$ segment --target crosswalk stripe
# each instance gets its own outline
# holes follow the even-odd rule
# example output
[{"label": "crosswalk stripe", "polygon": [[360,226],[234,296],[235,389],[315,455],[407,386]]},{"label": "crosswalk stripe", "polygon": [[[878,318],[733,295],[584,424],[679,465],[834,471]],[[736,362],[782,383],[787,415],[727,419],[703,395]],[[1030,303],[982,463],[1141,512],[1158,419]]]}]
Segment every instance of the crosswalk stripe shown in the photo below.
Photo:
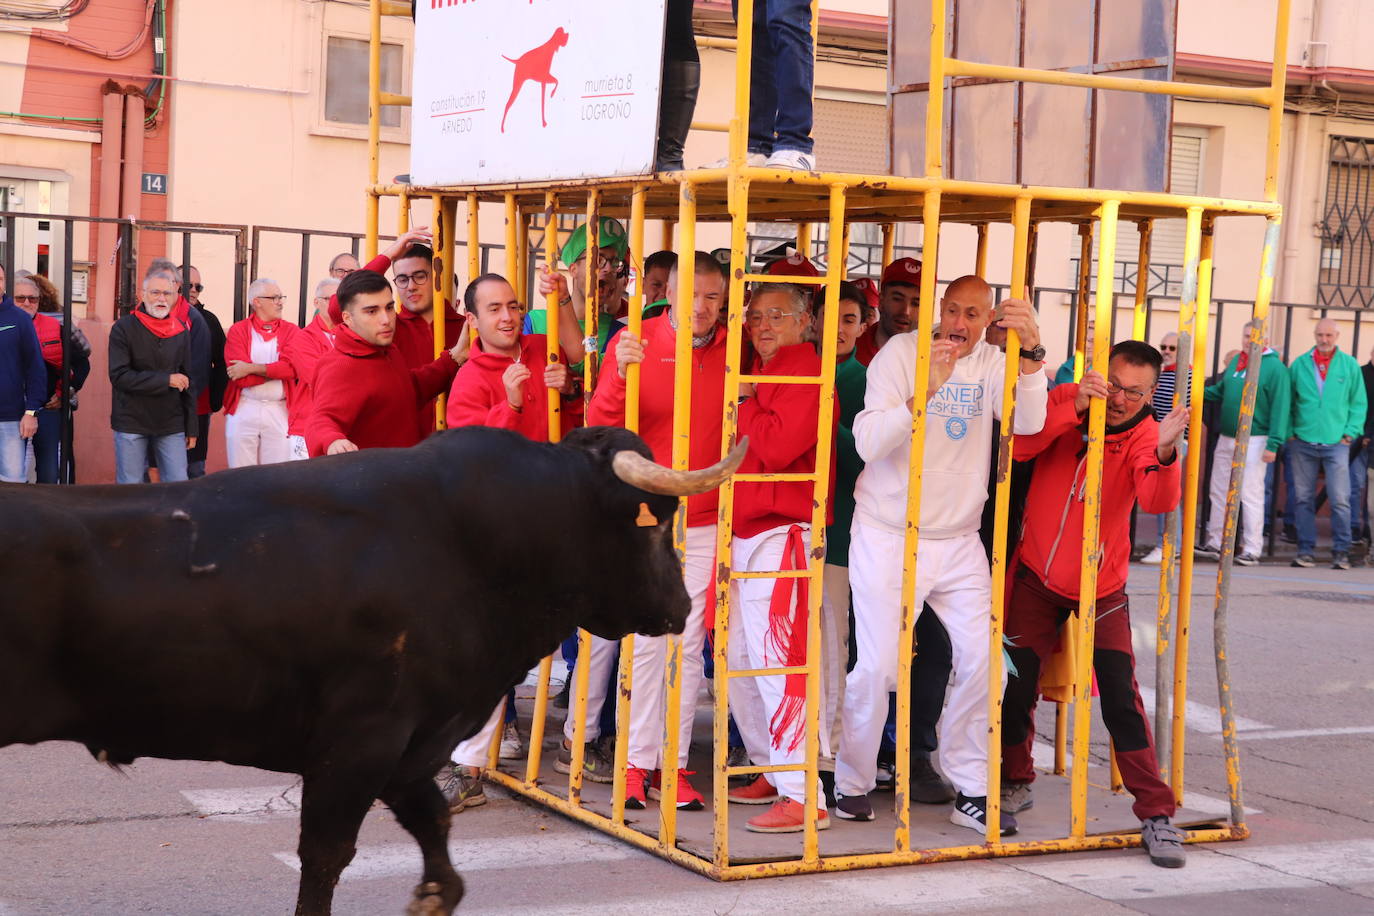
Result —
[{"label": "crosswalk stripe", "polygon": [[[1221,714],[1217,708],[1189,700],[1186,704],[1186,724],[1189,729],[1209,735],[1221,735],[1222,729]],[[1237,732],[1264,730],[1274,728],[1271,725],[1241,716],[1235,716]],[[1155,692],[1152,688],[1141,685],[1140,690],[1141,698],[1147,714],[1152,718],[1155,710]]]}]

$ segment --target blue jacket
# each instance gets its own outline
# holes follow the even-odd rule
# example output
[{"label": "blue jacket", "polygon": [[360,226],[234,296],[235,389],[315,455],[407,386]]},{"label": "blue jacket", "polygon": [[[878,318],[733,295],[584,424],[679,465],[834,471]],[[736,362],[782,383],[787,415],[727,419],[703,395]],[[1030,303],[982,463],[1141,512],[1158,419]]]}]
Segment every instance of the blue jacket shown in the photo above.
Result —
[{"label": "blue jacket", "polygon": [[32,320],[28,314],[15,305],[7,294],[0,301],[0,422],[13,422],[19,420],[26,410],[39,410],[46,400],[47,374]]}]

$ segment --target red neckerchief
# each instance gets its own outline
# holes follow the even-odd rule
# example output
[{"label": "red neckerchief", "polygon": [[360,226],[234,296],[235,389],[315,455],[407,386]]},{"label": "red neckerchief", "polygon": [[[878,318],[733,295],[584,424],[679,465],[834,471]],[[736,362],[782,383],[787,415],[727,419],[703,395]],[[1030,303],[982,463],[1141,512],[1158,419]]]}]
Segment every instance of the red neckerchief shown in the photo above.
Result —
[{"label": "red neckerchief", "polygon": [[186,330],[186,326],[171,313],[161,319],[156,318],[148,313],[141,304],[132,314],[153,334],[164,339],[171,338]]},{"label": "red neckerchief", "polygon": [[255,312],[250,317],[253,329],[266,341],[270,341],[274,339],[278,332],[282,322],[281,318],[269,325],[262,321]]},{"label": "red neckerchief", "polygon": [[185,297],[179,295],[176,303],[170,313],[174,317],[188,328],[191,326],[190,311],[192,306]]},{"label": "red neckerchief", "polygon": [[[769,608],[768,629],[765,634],[765,652],[788,667],[804,667],[807,662],[807,641],[809,608],[807,579],[788,577],[775,580]],[[802,717],[805,710],[806,674],[790,674],[786,676],[784,696],[770,723],[771,745],[777,749],[785,749],[787,753],[795,752],[805,737]],[[805,569],[807,565],[805,538],[799,525],[789,527],[780,569],[784,571]]]},{"label": "red neckerchief", "polygon": [[1315,347],[1312,352],[1314,363],[1321,378],[1324,382],[1331,362],[1335,352],[1334,348],[1329,353],[1325,354]]}]

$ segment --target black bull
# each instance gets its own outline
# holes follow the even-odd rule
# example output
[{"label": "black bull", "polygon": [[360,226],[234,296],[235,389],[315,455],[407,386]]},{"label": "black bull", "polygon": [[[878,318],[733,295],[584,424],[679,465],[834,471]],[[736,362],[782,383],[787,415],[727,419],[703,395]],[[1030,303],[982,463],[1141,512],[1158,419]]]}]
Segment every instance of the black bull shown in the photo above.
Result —
[{"label": "black bull", "polygon": [[631,632],[655,635],[681,631],[690,608],[670,538],[677,496],[717,486],[743,456],[743,446],[713,470],[674,475],[643,459],[649,452],[637,435],[610,427],[577,430],[561,445],[536,444],[503,430],[472,428],[438,434],[420,446],[228,471],[192,482],[140,487],[0,487],[0,530],[23,533],[0,554],[0,580],[10,584],[0,619],[0,744],[79,741],[101,760],[118,765],[141,756],[216,761],[302,775],[299,913],[328,913],[337,879],[353,855],[360,823],[375,798],[384,801],[422,849],[424,875],[411,906],[413,913],[449,913],[463,893],[447,854],[449,812],[433,779],[455,745],[478,730],[506,691],[577,626],[613,640]]}]

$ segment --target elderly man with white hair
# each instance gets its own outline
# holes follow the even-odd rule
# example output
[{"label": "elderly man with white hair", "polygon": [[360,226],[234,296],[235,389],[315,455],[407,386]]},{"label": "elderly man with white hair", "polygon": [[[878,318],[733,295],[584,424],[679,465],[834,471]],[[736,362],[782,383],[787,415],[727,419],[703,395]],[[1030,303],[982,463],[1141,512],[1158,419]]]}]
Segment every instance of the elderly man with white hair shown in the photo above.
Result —
[{"label": "elderly man with white hair", "polygon": [[329,315],[329,305],[337,290],[341,281],[331,276],[318,281],[314,293],[315,316],[303,329],[301,333],[293,335],[290,346],[283,348],[283,357],[291,363],[296,375],[296,395],[288,410],[288,434],[292,460],[303,460],[309,458],[304,431],[314,405],[316,369],[321,358],[333,349],[335,325]]},{"label": "elderly man with white hair", "polygon": [[300,329],[282,318],[284,297],[278,284],[271,279],[259,278],[250,283],[248,294],[252,311],[249,317],[234,324],[226,334],[225,357],[230,381],[225,396],[227,458],[230,468],[287,461],[292,458],[288,434],[288,410],[296,398],[297,372],[284,354]]}]

